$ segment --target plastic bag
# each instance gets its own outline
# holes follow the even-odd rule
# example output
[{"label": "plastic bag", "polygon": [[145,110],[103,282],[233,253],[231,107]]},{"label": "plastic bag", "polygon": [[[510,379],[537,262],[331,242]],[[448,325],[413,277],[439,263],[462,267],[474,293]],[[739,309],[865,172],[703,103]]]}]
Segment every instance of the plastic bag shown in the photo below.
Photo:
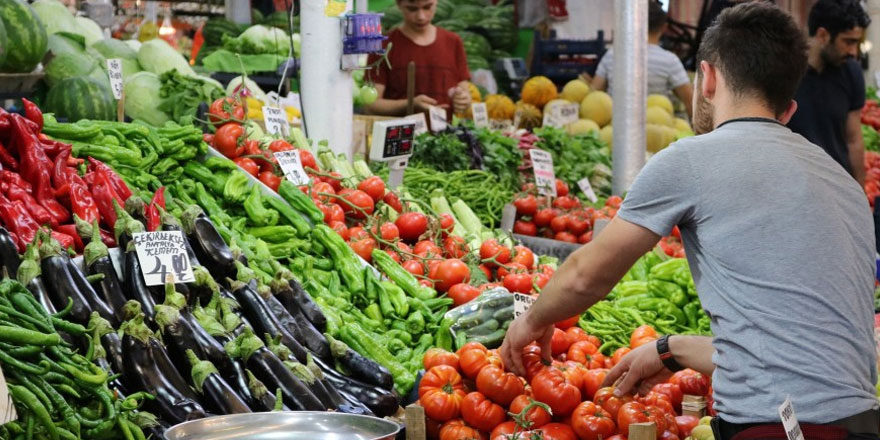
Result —
[{"label": "plastic bag", "polygon": [[447,312],[443,317],[454,319],[454,324],[450,327],[455,343],[455,349],[459,348],[468,342],[480,342],[488,348],[495,348],[501,345],[508,327],[513,319],[513,296],[505,289],[500,287],[486,291],[468,303]]}]

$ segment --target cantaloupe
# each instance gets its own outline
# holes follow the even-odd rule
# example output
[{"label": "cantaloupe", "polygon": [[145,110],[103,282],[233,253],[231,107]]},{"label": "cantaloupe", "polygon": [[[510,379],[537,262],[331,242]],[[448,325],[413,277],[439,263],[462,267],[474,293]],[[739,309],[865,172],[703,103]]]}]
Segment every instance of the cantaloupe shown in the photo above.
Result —
[{"label": "cantaloupe", "polygon": [[540,110],[549,102],[557,98],[558,92],[556,85],[548,78],[543,76],[538,76],[528,79],[521,90],[521,100],[536,107]]},{"label": "cantaloupe", "polygon": [[674,127],[677,131],[682,132],[693,132],[693,131],[690,125],[685,119],[679,118],[675,118],[674,123]]},{"label": "cantaloupe", "polygon": [[585,97],[581,103],[580,113],[580,117],[584,119],[589,119],[594,121],[601,126],[605,126],[612,121],[613,102],[610,96],[606,93],[602,91],[592,91]]},{"label": "cantaloupe", "polygon": [[516,109],[514,102],[508,97],[504,95],[493,94],[486,97],[486,102],[489,118],[493,120],[513,120]]},{"label": "cantaloupe", "polygon": [[646,110],[646,123],[650,124],[654,124],[666,126],[674,126],[674,119],[672,115],[663,109],[659,107],[652,107],[648,106]]},{"label": "cantaloupe", "polygon": [[560,95],[561,98],[574,103],[581,103],[585,97],[589,94],[590,88],[587,83],[580,79],[575,79],[568,82],[564,87]]},{"label": "cantaloupe", "polygon": [[520,113],[519,128],[530,130],[537,127],[540,127],[542,123],[542,113],[537,107],[531,104],[523,102],[517,103],[516,111]]},{"label": "cantaloupe", "polygon": [[598,133],[601,130],[597,123],[591,120],[587,119],[580,119],[567,126],[567,130],[570,135],[588,134],[592,132]]},{"label": "cantaloupe", "polygon": [[482,96],[480,91],[478,87],[472,83],[468,82],[468,86],[469,90],[472,100],[473,103],[477,103],[482,102]]},{"label": "cantaloupe", "polygon": [[648,95],[646,103],[647,107],[658,107],[664,109],[667,113],[672,114],[674,113],[673,105],[671,101],[667,96],[659,94],[652,94]]},{"label": "cantaloupe", "polygon": [[610,149],[613,149],[613,125],[607,125],[600,130],[599,135],[599,139],[606,143]]},{"label": "cantaloupe", "polygon": [[646,150],[651,153],[656,153],[665,147],[665,131],[661,125],[653,124],[646,124]]}]

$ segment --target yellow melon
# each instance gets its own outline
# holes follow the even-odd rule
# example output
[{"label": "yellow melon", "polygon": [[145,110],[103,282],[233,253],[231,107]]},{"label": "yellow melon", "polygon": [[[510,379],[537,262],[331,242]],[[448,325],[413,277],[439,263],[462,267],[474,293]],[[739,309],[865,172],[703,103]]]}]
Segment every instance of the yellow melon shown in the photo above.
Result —
[{"label": "yellow melon", "polygon": [[508,97],[503,95],[494,94],[486,96],[486,102],[489,118],[493,120],[512,120],[516,111],[516,107],[513,101]]},{"label": "yellow melon", "polygon": [[523,102],[517,105],[516,111],[519,112],[520,116],[519,128],[530,130],[537,127],[540,127],[542,123],[542,113],[537,107],[531,104]]},{"label": "yellow melon", "polygon": [[564,87],[560,95],[561,98],[571,102],[578,103],[582,102],[585,97],[589,94],[590,88],[588,84],[580,79],[575,79],[568,82]]},{"label": "yellow melon", "polygon": [[579,119],[579,120],[567,126],[568,133],[572,135],[587,134],[594,132],[598,133],[600,130],[600,128],[596,122],[588,119]]},{"label": "yellow melon", "polygon": [[674,113],[673,105],[671,101],[667,96],[659,94],[652,94],[647,96],[647,107],[658,107],[664,109],[667,113],[672,114]]},{"label": "yellow melon", "polygon": [[600,130],[599,135],[600,140],[606,143],[609,147],[613,149],[613,125],[607,125]]},{"label": "yellow melon", "polygon": [[600,91],[592,91],[585,97],[581,103],[580,113],[580,117],[584,119],[589,119],[594,121],[601,126],[604,126],[611,122],[613,109],[613,102],[611,98],[607,93]]},{"label": "yellow melon", "polygon": [[651,124],[655,124],[665,126],[670,126],[670,127],[674,125],[674,118],[668,113],[664,109],[657,107],[648,107],[646,110],[646,123]]},{"label": "yellow melon", "polygon": [[549,102],[557,98],[558,92],[556,85],[549,79],[543,76],[538,76],[528,79],[522,88],[521,95],[523,101],[536,107],[542,109]]},{"label": "yellow melon", "polygon": [[665,147],[665,130],[663,130],[663,126],[655,124],[646,124],[646,150],[651,153],[656,153]]},{"label": "yellow melon", "polygon": [[689,123],[685,119],[679,118],[675,118],[674,122],[674,126],[678,132],[691,132],[693,131]]},{"label": "yellow melon", "polygon": [[477,86],[470,82],[467,82],[470,94],[472,98],[472,103],[477,103],[482,102],[482,96],[480,91]]},{"label": "yellow melon", "polygon": [[555,99],[546,103],[541,112],[545,114],[549,112],[558,111],[556,108],[561,106],[570,104],[568,100],[562,99]]}]

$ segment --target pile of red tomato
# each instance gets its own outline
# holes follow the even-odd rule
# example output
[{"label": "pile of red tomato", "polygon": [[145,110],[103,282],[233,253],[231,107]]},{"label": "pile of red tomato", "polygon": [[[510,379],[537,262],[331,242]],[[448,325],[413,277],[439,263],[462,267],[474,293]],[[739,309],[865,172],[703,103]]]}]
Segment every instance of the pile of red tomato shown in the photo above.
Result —
[{"label": "pile of red tomato", "polygon": [[685,439],[700,421],[697,417],[680,415],[683,395],[705,396],[711,402],[711,386],[709,378],[693,370],[684,370],[676,373],[665,383],[656,385],[644,396],[624,395],[620,397],[615,396],[613,387],[601,387],[610,368],[617,364],[631,349],[657,338],[657,333],[650,326],[642,326],[631,335],[631,348],[621,348],[611,356],[604,356],[598,348],[602,342],[575,326],[566,330],[556,329],[552,341],[553,361],[549,366],[543,361],[540,347],[533,343],[525,348],[522,359],[528,376],[522,377],[506,371],[497,350],[490,350],[478,343],[468,343],[454,353],[434,347],[425,354],[423,361],[426,372],[418,388],[420,405],[425,409],[429,438],[444,440],[486,439],[505,440],[516,433],[519,439],[570,440],[626,440],[630,423],[654,422],[657,426],[658,438],[665,440]]},{"label": "pile of red tomato", "polygon": [[542,196],[537,196],[533,183],[523,185],[522,192],[512,201],[517,211],[517,218],[513,228],[513,233],[530,236],[539,236],[567,242],[585,244],[592,240],[593,226],[598,219],[609,219],[615,216],[622,202],[621,198],[617,196],[609,197],[602,208],[598,209],[588,206],[584,207],[577,197],[570,195],[568,185],[557,178],[556,183],[557,197],[551,200]]},{"label": "pile of red tomato", "polygon": [[880,106],[876,100],[867,99],[861,111],[861,123],[863,124],[872,126],[875,130],[880,130]]},{"label": "pile of red tomato", "polygon": [[866,195],[871,207],[873,208],[875,199],[880,195],[880,154],[870,151],[866,151],[864,158],[866,172],[865,179],[865,184],[864,188]]}]

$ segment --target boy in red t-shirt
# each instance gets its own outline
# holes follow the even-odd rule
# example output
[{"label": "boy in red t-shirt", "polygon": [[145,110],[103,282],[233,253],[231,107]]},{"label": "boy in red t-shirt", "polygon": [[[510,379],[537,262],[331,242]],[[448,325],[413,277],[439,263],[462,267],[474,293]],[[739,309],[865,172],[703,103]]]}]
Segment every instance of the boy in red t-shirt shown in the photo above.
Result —
[{"label": "boy in red t-shirt", "polygon": [[[378,92],[379,99],[368,108],[371,113],[392,116],[406,115],[407,97],[407,70],[410,60],[416,64],[414,108],[416,112],[428,110],[428,106],[439,106],[462,114],[470,107],[471,99],[466,82],[470,77],[462,41],[459,36],[454,33],[435,26],[431,23],[436,9],[436,0],[397,0],[397,5],[403,13],[403,23],[389,33],[386,45],[392,44],[389,54],[390,68],[384,63],[379,64],[370,74]],[[372,63],[377,57],[371,57]]]}]

